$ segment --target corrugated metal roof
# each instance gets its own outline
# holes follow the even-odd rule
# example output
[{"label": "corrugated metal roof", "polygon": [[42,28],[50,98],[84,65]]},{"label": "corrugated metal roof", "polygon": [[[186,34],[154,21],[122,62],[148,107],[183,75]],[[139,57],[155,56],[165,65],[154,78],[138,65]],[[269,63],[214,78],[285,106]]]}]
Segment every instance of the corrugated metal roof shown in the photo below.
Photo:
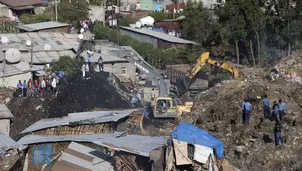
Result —
[{"label": "corrugated metal roof", "polygon": [[42,30],[47,29],[62,27],[65,27],[70,25],[70,24],[58,22],[52,21],[48,21],[50,22],[45,22],[30,24],[19,25],[17,26],[18,28],[29,32]]},{"label": "corrugated metal roof", "polygon": [[5,104],[0,104],[0,119],[14,118],[12,117],[14,117],[10,110],[9,110]]},{"label": "corrugated metal roof", "polygon": [[127,27],[122,27],[122,26],[119,28],[126,30],[134,32],[141,34],[147,35],[155,38],[170,42],[174,43],[185,44],[196,44],[195,42],[187,40],[173,36],[163,33],[154,31],[149,29],[139,29]]},{"label": "corrugated metal roof", "polygon": [[52,170],[58,171],[75,170],[85,170],[85,169],[93,171],[107,171],[111,169],[113,169],[113,165],[114,161],[113,158],[96,150],[80,144],[73,142],[68,146],[68,147],[62,154],[52,167]]},{"label": "corrugated metal roof", "polygon": [[54,127],[67,125],[74,124],[84,125],[87,124],[95,124],[109,122],[115,122],[121,119],[126,117],[138,109],[126,109],[128,110],[114,111],[101,111],[87,112],[73,113],[68,116],[60,118],[48,119],[44,119],[37,122],[27,128],[23,131],[20,133],[26,133],[40,130],[42,129]]},{"label": "corrugated metal roof", "polygon": [[17,143],[6,134],[2,132],[0,132],[0,153],[4,152],[10,149],[16,148],[17,147]]},{"label": "corrugated metal roof", "polygon": [[91,142],[95,144],[119,151],[122,151],[147,157],[149,157],[151,152],[158,147],[165,145],[167,143],[168,137],[157,137],[137,135],[130,135],[122,136],[123,133],[116,133],[112,134],[90,134],[68,135],[51,136],[33,135],[28,135],[20,139],[16,144],[20,146],[25,146],[31,144],[54,142],[72,141],[79,142]]},{"label": "corrugated metal roof", "polygon": [[117,151],[122,151],[147,157],[149,157],[151,152],[155,149],[166,144],[168,138],[166,137],[153,137],[149,136],[133,135],[125,135],[127,136],[116,138],[111,139],[109,138],[107,139],[94,141],[93,143],[113,149]]},{"label": "corrugated metal roof", "polygon": [[21,63],[13,64],[6,64],[5,66],[5,70],[3,73],[3,67],[4,67],[3,63],[1,64],[0,65],[0,77],[3,77],[5,72],[5,76],[11,76],[20,74],[25,73],[32,71],[36,71],[40,69],[36,68],[32,68],[31,70],[28,62],[19,62]]},{"label": "corrugated metal roof", "polygon": [[27,135],[21,138],[17,143],[17,145],[23,146],[24,145],[36,144],[38,143],[57,142],[71,141],[80,142],[91,142],[104,139],[113,138],[117,136],[121,135],[121,133],[105,134],[90,134],[86,133],[88,134],[69,135],[61,135],[57,136],[51,135],[52,136],[40,135]]},{"label": "corrugated metal roof", "polygon": [[[77,34],[57,33],[31,32],[31,33],[6,34],[0,34],[0,37],[6,36],[9,40],[9,44],[1,44],[0,49],[1,51],[5,51],[10,48],[14,48],[18,49],[21,53],[21,62],[30,62],[31,58],[30,47],[26,46],[26,40],[32,40],[33,44],[33,62],[36,64],[44,64],[49,63],[53,61],[57,61],[61,55],[67,55],[71,57],[75,57],[75,51],[78,49],[79,43]],[[52,48],[48,51],[44,50],[44,44],[49,44]]]}]

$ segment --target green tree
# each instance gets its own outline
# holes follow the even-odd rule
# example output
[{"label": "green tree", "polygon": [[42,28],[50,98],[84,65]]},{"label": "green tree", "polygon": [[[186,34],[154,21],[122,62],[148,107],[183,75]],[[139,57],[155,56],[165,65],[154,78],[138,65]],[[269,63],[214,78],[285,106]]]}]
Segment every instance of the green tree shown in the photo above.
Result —
[{"label": "green tree", "polygon": [[192,2],[188,2],[184,11],[185,19],[182,23],[183,31],[183,37],[187,39],[195,41],[204,47],[206,47],[210,44],[212,40],[210,39],[212,31],[215,28],[212,28],[213,24],[212,23],[213,19],[212,16],[209,11],[205,8],[203,6],[201,2],[200,3]]},{"label": "green tree", "polygon": [[70,0],[61,0],[58,4],[58,20],[64,22],[71,23],[77,25],[78,21],[86,20],[89,16],[89,10],[88,6],[89,6],[88,2],[85,0],[71,0],[71,2],[70,4]]}]

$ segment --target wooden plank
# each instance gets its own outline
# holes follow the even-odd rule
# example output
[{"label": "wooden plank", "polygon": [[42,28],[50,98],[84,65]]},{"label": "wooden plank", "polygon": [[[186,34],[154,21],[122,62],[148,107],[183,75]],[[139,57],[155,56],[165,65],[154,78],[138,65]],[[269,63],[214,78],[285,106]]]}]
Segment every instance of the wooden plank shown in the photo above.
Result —
[{"label": "wooden plank", "polygon": [[91,162],[95,159],[94,158],[90,156],[74,150],[69,148],[66,150],[65,149],[65,153],[67,153],[73,156],[75,156],[84,160],[89,161],[87,162]]},{"label": "wooden plank", "polygon": [[79,166],[64,160],[59,160],[61,161],[57,161],[54,165],[51,170],[54,171],[92,171],[92,170]]}]

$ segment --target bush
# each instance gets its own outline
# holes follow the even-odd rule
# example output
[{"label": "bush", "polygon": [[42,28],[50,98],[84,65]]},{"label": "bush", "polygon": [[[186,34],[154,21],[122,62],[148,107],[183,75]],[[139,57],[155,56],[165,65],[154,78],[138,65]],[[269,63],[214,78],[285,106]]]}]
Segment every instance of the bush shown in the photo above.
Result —
[{"label": "bush", "polygon": [[126,35],[120,35],[117,30],[110,29],[109,27],[104,27],[103,25],[97,24],[99,25],[95,25],[94,31],[96,40],[97,39],[106,39],[113,42],[117,43],[117,38],[119,35],[120,45],[123,46],[130,46],[138,53],[143,57],[144,57],[147,62],[152,63],[155,65],[154,62],[161,60],[165,62],[170,64],[187,62],[186,58],[181,57],[180,52],[183,52],[180,50],[174,49],[170,49],[164,50],[155,48],[152,44],[138,41],[130,36]]},{"label": "bush", "polygon": [[20,20],[25,24],[37,23],[41,22],[45,22],[50,21],[50,19],[49,15],[45,14],[31,14],[25,13],[27,14],[23,14],[20,16]]},{"label": "bush", "polygon": [[62,56],[62,58],[61,56],[57,62],[53,62],[51,65],[51,70],[52,72],[57,71],[63,71],[68,75],[72,74],[75,70],[76,69],[80,66],[81,62],[80,59],[72,59],[71,57],[67,56]]}]

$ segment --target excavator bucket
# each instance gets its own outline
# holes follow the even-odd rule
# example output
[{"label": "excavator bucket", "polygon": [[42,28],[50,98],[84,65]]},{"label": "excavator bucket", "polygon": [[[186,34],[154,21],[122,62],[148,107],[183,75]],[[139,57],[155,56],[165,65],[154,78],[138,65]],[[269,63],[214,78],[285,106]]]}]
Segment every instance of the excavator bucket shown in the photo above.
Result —
[{"label": "excavator bucket", "polygon": [[188,89],[190,87],[191,83],[192,80],[187,76],[179,78],[177,78],[176,83],[177,83],[177,87],[180,95],[184,94]]}]

